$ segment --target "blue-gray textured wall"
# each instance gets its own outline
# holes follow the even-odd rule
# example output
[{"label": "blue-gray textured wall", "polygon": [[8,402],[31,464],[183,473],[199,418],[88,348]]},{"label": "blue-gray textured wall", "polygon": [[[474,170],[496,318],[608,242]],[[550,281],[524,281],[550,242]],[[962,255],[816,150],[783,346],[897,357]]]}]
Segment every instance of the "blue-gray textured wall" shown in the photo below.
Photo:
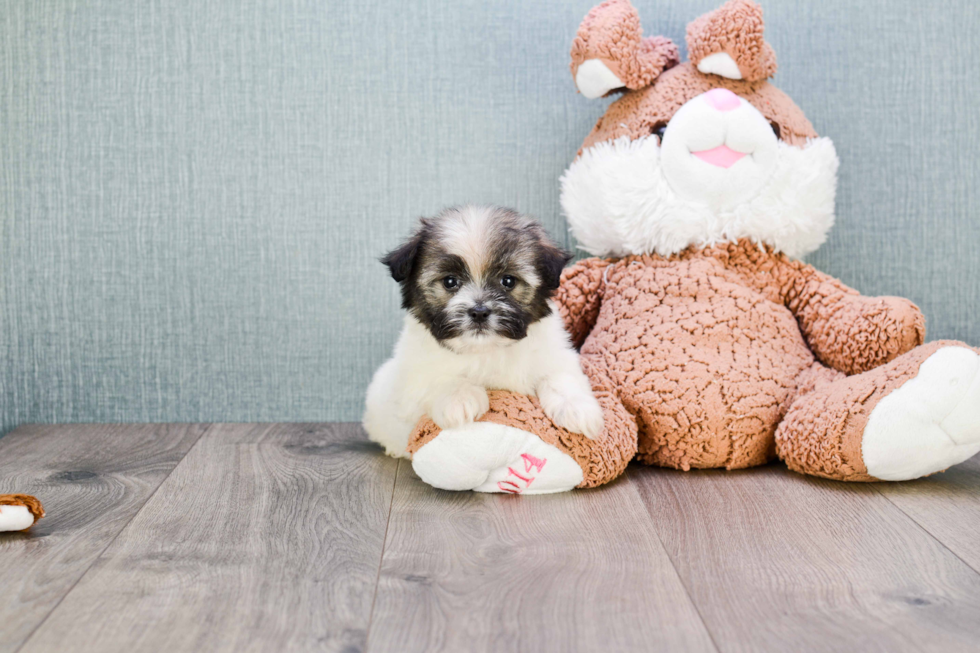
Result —
[{"label": "blue-gray textured wall", "polygon": [[[559,211],[557,179],[606,103],[577,96],[566,66],[569,43],[592,0],[421,1],[285,0],[5,0],[0,6],[0,330],[0,432],[33,421],[350,420],[358,418],[368,376],[391,348],[400,322],[396,288],[375,259],[408,232],[415,217],[459,201],[497,202],[535,214],[560,238],[568,240]],[[837,228],[811,262],[867,293],[907,295],[925,309],[931,336],[980,341],[980,4],[973,0],[797,0],[764,0],[768,31],[781,65],[775,81],[805,109],[818,131],[835,139],[842,161]],[[646,30],[682,41],[685,24],[722,0],[637,0]]]}]

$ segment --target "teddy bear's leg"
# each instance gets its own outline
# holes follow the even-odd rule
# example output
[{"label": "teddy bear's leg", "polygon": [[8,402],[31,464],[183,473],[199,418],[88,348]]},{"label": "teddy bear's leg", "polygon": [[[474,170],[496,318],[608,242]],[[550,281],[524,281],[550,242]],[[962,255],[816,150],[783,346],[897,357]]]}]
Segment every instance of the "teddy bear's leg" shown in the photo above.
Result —
[{"label": "teddy bear's leg", "polygon": [[980,356],[978,350],[958,342],[940,341],[918,347],[887,364],[861,374],[817,384],[811,391],[798,397],[776,432],[777,454],[795,471],[834,479],[862,481],[914,479],[937,472],[964,461],[980,451]]},{"label": "teddy bear's leg", "polygon": [[[440,431],[430,420],[424,420],[410,442],[413,468],[422,480],[435,487],[448,490],[472,490],[482,492],[507,492],[515,494],[540,494],[567,491],[581,484],[584,479],[584,470],[568,452],[545,442],[532,431],[504,424],[490,417],[462,427]],[[509,396],[491,400],[491,411],[510,400]]]},{"label": "teddy bear's leg", "polygon": [[593,487],[606,483],[619,476],[636,453],[637,433],[635,422],[612,391],[612,386],[583,359],[583,368],[593,381],[593,390],[604,410],[604,430],[595,441],[555,426],[543,412],[536,398],[502,391],[490,392],[490,408],[480,420],[464,427],[442,431],[429,418],[423,418],[411,436],[408,449],[413,459],[413,470],[428,484],[441,489],[522,494],[540,494],[566,491],[576,487]]}]

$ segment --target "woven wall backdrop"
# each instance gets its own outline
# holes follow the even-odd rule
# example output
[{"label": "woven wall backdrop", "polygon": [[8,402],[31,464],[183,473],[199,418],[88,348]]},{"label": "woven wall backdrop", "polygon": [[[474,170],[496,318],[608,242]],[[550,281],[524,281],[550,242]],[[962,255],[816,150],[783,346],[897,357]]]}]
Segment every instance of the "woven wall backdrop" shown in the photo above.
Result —
[{"label": "woven wall backdrop", "polygon": [[[0,5],[0,329],[0,433],[23,422],[358,420],[367,380],[394,343],[400,322],[397,291],[376,258],[406,235],[416,217],[464,201],[501,203],[537,215],[558,239],[569,243],[558,203],[558,177],[609,100],[588,101],[576,93],[567,69],[570,40],[593,0],[412,1],[294,0],[89,0],[11,0]],[[811,262],[868,294],[899,294],[915,300],[927,314],[930,338],[950,337],[980,344],[980,36],[980,3],[970,0],[855,2],[848,0],[764,0],[768,31],[781,65],[775,81],[804,108],[819,132],[834,139],[842,161],[837,228]],[[647,30],[683,42],[685,24],[722,0],[636,0]]]}]

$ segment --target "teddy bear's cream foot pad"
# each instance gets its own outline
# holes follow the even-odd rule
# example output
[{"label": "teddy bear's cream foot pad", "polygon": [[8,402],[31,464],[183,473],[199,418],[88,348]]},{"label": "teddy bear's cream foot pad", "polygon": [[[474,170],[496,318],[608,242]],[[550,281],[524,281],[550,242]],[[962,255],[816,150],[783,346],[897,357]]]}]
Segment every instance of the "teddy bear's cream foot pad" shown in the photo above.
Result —
[{"label": "teddy bear's cream foot pad", "polygon": [[945,469],[968,459],[980,451],[980,356],[970,349],[952,346],[939,349],[922,363],[916,376],[879,402],[870,415],[862,440],[862,455],[869,474],[879,479],[893,481],[914,479]]},{"label": "teddy bear's cream foot pad", "polygon": [[0,532],[22,531],[33,525],[35,520],[34,516],[26,506],[20,505],[0,505]]},{"label": "teddy bear's cream foot pad", "polygon": [[413,455],[413,468],[422,480],[433,487],[449,490],[468,490],[517,494],[542,494],[568,491],[583,482],[583,471],[573,458],[532,434],[516,428],[487,422],[476,422],[461,428],[445,430]]},{"label": "teddy bear's cream foot pad", "polygon": [[36,521],[44,517],[45,513],[40,501],[34,496],[23,494],[0,494],[0,532],[8,532],[23,531],[34,525]]}]

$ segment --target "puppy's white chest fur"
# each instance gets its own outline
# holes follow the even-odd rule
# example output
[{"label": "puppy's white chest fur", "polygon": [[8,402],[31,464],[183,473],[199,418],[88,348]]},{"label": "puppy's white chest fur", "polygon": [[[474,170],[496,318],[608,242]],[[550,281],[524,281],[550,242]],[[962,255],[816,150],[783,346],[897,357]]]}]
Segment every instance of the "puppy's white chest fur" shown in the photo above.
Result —
[{"label": "puppy's white chest fur", "polygon": [[462,379],[485,388],[508,390],[525,394],[535,394],[535,372],[527,365],[530,360],[541,358],[548,346],[547,338],[558,338],[559,343],[567,345],[567,338],[564,333],[551,328],[556,321],[555,315],[529,327],[527,337],[518,341],[510,341],[497,337],[488,342],[474,342],[461,339],[447,344],[452,350],[444,346],[431,347],[434,342],[427,332],[415,333],[420,329],[417,324],[406,333],[427,357],[430,362],[438,358],[444,373],[455,379]]}]

